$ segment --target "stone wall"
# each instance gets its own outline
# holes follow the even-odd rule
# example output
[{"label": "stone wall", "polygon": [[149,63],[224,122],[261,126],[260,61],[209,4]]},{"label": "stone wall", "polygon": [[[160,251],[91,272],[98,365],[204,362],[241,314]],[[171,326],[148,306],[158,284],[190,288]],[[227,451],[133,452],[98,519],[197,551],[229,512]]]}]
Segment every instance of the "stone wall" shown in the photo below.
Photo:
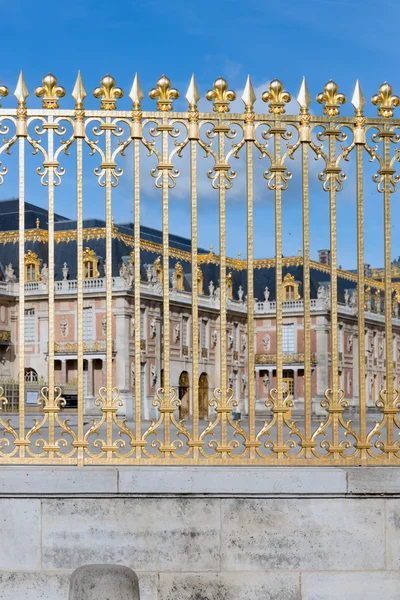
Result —
[{"label": "stone wall", "polygon": [[70,573],[79,565],[99,562],[124,564],[135,570],[139,576],[142,600],[340,600],[399,599],[400,592],[400,471],[395,468],[237,468],[177,467],[95,468],[50,468],[2,467],[0,473],[0,600],[67,600]]}]

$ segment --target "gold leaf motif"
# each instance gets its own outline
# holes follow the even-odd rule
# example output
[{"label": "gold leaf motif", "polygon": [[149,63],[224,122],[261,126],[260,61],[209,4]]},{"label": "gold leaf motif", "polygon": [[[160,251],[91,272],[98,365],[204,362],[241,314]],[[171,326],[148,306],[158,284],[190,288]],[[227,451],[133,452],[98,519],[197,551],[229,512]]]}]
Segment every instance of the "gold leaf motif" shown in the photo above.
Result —
[{"label": "gold leaf motif", "polygon": [[51,110],[59,108],[58,102],[58,98],[64,97],[66,93],[65,88],[57,85],[57,78],[50,73],[43,78],[42,82],[42,86],[37,87],[35,90],[35,95],[40,98],[41,96],[43,99],[42,107]]},{"label": "gold leaf motif", "polygon": [[346,101],[346,96],[343,94],[338,92],[338,86],[332,79],[325,84],[324,88],[324,92],[317,95],[317,102],[320,104],[325,104],[323,113],[329,116],[334,116],[339,114],[339,106],[344,104]]},{"label": "gold leaf motif", "polygon": [[262,100],[267,103],[269,103],[269,113],[277,115],[285,113],[285,104],[291,101],[291,96],[289,92],[285,91],[282,82],[275,78],[270,84],[268,91],[263,92],[262,96]]},{"label": "gold leaf motif", "polygon": [[371,100],[374,105],[379,107],[378,111],[378,115],[384,118],[389,118],[393,116],[393,108],[399,106],[400,102],[400,98],[397,96],[392,94],[392,86],[385,81],[379,88],[379,93],[373,96]]},{"label": "gold leaf motif", "polygon": [[236,100],[236,94],[233,90],[228,90],[228,84],[226,80],[220,77],[216,81],[215,79],[213,90],[209,90],[206,94],[206,98],[210,101],[214,101],[214,107],[213,111],[220,113],[229,112],[229,102]]},{"label": "gold leaf motif", "polygon": [[169,78],[163,75],[157,80],[157,87],[152,89],[149,93],[149,97],[154,100],[158,99],[157,100],[157,110],[164,112],[172,110],[172,102],[180,97],[179,91],[176,89],[171,87],[171,82]]},{"label": "gold leaf motif", "polygon": [[115,86],[116,81],[112,76],[108,74],[101,81],[101,87],[97,87],[93,92],[93,96],[96,98],[101,98],[100,107],[105,110],[114,110],[116,107],[116,100],[122,98],[124,94],[123,90],[120,88]]}]

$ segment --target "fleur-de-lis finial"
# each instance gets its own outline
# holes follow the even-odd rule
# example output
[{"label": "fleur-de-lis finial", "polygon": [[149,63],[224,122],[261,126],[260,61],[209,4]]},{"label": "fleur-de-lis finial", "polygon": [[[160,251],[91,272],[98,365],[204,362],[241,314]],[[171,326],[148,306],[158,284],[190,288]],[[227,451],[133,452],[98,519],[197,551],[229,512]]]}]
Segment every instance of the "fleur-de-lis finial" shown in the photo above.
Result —
[{"label": "fleur-de-lis finial", "polygon": [[228,84],[226,80],[220,77],[215,80],[213,90],[209,90],[206,95],[207,100],[214,101],[214,106],[213,111],[220,113],[229,112],[229,102],[236,100],[236,94],[233,90],[228,90]]},{"label": "fleur-de-lis finial", "polygon": [[192,75],[187,92],[185,97],[188,102],[190,111],[197,111],[197,104],[200,98],[200,95],[197,86],[194,74],[192,74]]},{"label": "fleur-de-lis finial", "polygon": [[343,94],[338,92],[338,86],[332,79],[325,84],[324,88],[324,92],[317,95],[317,102],[321,104],[325,104],[323,113],[330,116],[334,116],[339,114],[339,106],[344,104],[346,101],[346,96]]},{"label": "fleur-de-lis finial", "polygon": [[371,100],[375,106],[379,106],[378,115],[384,118],[388,118],[393,116],[393,108],[400,105],[400,98],[397,96],[392,94],[392,86],[385,81],[379,88],[379,93],[373,96]]},{"label": "fleur-de-lis finial", "polygon": [[[8,96],[9,91],[7,87],[3,85],[0,85],[0,97],[4,97]],[[0,109],[1,107],[1,100],[0,102]]]},{"label": "fleur-de-lis finial", "polygon": [[115,110],[116,106],[116,100],[122,98],[124,94],[123,90],[120,88],[115,86],[116,81],[112,76],[108,74],[101,79],[101,87],[97,87],[93,92],[93,96],[96,98],[101,98],[100,107],[105,110]]},{"label": "fleur-de-lis finial", "polygon": [[269,89],[262,94],[262,100],[267,103],[269,103],[269,112],[276,115],[283,114],[285,111],[284,105],[291,101],[291,96],[289,92],[285,91],[282,83],[278,79],[274,79],[270,84]]},{"label": "fleur-de-lis finial", "polygon": [[171,87],[171,82],[169,78],[164,75],[162,75],[156,83],[157,87],[152,89],[149,93],[149,97],[154,100],[157,100],[157,104],[156,108],[160,111],[165,112],[172,110],[172,102],[180,97],[179,91],[176,89]]},{"label": "fleur-de-lis finial", "polygon": [[37,87],[35,90],[35,95],[40,98],[41,96],[43,99],[42,107],[49,109],[56,109],[59,107],[58,102],[58,98],[64,97],[66,93],[65,88],[57,85],[57,78],[50,73],[43,78],[42,82],[42,86]]}]

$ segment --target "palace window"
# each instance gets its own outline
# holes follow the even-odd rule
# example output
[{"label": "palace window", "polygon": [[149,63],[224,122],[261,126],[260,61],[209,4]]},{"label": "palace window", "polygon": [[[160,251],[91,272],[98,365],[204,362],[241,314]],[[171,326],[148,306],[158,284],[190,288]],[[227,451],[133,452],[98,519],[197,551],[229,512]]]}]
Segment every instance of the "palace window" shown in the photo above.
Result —
[{"label": "palace window", "polygon": [[38,382],[38,375],[36,371],[32,368],[25,368],[25,378],[24,376],[25,382],[31,383]]},{"label": "palace window", "polygon": [[93,311],[92,307],[85,307],[83,310],[83,337],[84,341],[93,341]]},{"label": "palace window", "polygon": [[295,350],[295,338],[294,323],[290,324],[283,324],[282,329],[282,348],[283,352],[288,353],[293,353]]},{"label": "palace window", "polygon": [[86,248],[83,253],[83,266],[84,278],[89,279],[98,278],[100,275],[98,269],[99,259],[96,255],[95,251],[88,248]]},{"label": "palace window", "polygon": [[201,322],[201,330],[200,339],[202,349],[207,347],[207,321],[206,319],[202,319]]},{"label": "palace window", "polygon": [[182,326],[182,345],[184,346],[188,346],[188,317],[184,316],[183,315]]},{"label": "palace window", "polygon": [[29,250],[25,256],[25,282],[35,282],[40,280],[40,260],[37,255],[37,254]]},{"label": "palace window", "polygon": [[24,332],[25,342],[34,342],[36,338],[35,315],[35,309],[25,309]]},{"label": "palace window", "polygon": [[295,281],[294,276],[289,273],[285,275],[283,282],[283,301],[297,300],[301,298],[300,297],[298,289],[299,287],[299,283]]}]

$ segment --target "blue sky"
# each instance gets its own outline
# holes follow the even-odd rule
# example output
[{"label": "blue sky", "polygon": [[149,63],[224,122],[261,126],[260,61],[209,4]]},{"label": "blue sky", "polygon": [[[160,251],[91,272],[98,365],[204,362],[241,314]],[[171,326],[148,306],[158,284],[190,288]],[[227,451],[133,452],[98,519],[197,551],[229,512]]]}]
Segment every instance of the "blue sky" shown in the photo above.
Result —
[{"label": "blue sky", "polygon": [[[328,79],[333,78],[350,100],[357,77],[367,100],[366,114],[376,114],[369,100],[384,80],[388,80],[400,95],[400,72],[394,46],[400,23],[400,3],[389,0],[383,5],[371,0],[299,0],[271,1],[204,0],[200,3],[188,1],[122,0],[112,3],[99,0],[71,0],[46,6],[25,0],[2,3],[2,55],[0,78],[13,92],[19,71],[22,67],[30,93],[29,106],[40,106],[32,92],[47,72],[53,72],[70,94],[79,68],[88,92],[86,107],[95,109],[99,102],[90,95],[104,74],[110,72],[126,92],[118,107],[129,109],[128,95],[134,74],[137,70],[145,93],[144,108],[155,107],[146,94],[164,71],[181,92],[176,108],[185,108],[184,97],[191,74],[195,73],[200,92],[203,96],[220,74],[227,79],[231,88],[240,93],[249,72],[258,93],[265,89],[271,79],[278,77],[293,95],[297,95],[302,76],[306,76],[313,100]],[[354,164],[346,165],[348,180],[338,198],[338,261],[345,267],[354,268],[356,256]],[[273,195],[267,190],[261,160],[255,183],[255,251],[257,256],[272,256],[274,252]],[[383,263],[382,198],[371,181],[374,165],[366,168],[366,261],[378,266]],[[284,255],[296,254],[301,242],[301,193],[299,163],[290,163],[294,176],[283,198]],[[229,255],[246,254],[243,162],[234,165],[239,173],[228,196],[228,251]],[[199,241],[202,246],[218,245],[218,196],[204,176],[208,163],[199,159],[200,184],[199,213]],[[312,164],[311,205],[312,251],[314,258],[318,248],[329,246],[328,197],[315,180],[320,168]],[[170,230],[185,235],[190,232],[189,195],[187,164],[183,158],[181,179],[171,193]],[[160,226],[160,192],[155,189],[148,173],[153,164],[147,159],[143,167],[142,217],[144,225]],[[128,151],[126,160],[120,163],[126,171],[114,196],[115,221],[132,220],[131,157]],[[73,217],[75,209],[74,152],[64,163],[68,170],[56,195],[56,211]],[[105,196],[92,174],[93,160],[85,172],[85,216],[103,216]],[[27,200],[46,205],[46,191],[32,171],[28,178]],[[393,198],[393,256],[400,255],[398,193]],[[0,198],[17,195],[17,179],[9,170]],[[61,105],[73,107],[72,98],[64,98]],[[349,104],[342,109],[343,114],[353,114]],[[314,100],[311,107],[317,114],[321,109]],[[3,106],[14,105],[14,100],[5,99]]]}]

